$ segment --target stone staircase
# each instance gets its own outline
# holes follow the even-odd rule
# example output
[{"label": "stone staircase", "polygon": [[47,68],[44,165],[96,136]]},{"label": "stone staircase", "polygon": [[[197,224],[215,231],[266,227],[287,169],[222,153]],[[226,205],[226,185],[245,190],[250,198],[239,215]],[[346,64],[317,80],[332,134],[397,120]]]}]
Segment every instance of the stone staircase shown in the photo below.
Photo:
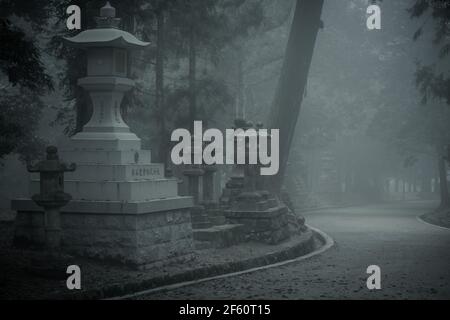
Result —
[{"label": "stone staircase", "polygon": [[225,212],[227,221],[237,224],[242,224],[246,241],[254,241],[271,245],[278,244],[290,238],[291,233],[289,225],[289,209],[269,192],[264,191],[258,192],[243,192],[236,200],[230,209]]},{"label": "stone staircase", "polygon": [[195,245],[196,249],[200,250],[205,249],[217,249],[230,247],[236,245],[245,241],[243,230],[243,226],[234,224],[225,224],[227,225],[214,226],[210,228],[204,229],[200,229],[194,230],[194,237]]},{"label": "stone staircase", "polygon": [[191,215],[193,229],[193,233],[196,249],[200,250],[205,249],[215,249],[231,247],[245,241],[242,225],[234,224],[228,224],[222,209],[217,205],[212,205],[211,204],[204,206],[199,206],[192,208]]},{"label": "stone staircase", "polygon": [[191,214],[192,226],[194,230],[205,229],[209,228],[213,226],[211,222],[209,221],[207,213],[204,207],[202,206],[196,206],[191,209]]}]

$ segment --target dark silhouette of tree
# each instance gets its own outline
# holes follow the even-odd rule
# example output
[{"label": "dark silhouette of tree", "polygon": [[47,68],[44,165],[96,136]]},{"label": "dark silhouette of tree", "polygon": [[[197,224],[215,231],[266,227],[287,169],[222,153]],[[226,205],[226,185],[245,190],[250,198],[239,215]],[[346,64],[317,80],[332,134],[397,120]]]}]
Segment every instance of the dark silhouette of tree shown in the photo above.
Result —
[{"label": "dark silhouette of tree", "polygon": [[[48,1],[32,1],[18,0],[16,1],[1,1],[0,6],[0,38],[2,42],[0,49],[0,159],[11,153],[18,153],[24,161],[37,156],[42,142],[35,134],[44,105],[41,98],[44,94],[53,89],[52,78],[47,74],[42,60],[41,51],[38,45],[38,33],[44,32],[43,27],[46,25],[50,10]],[[26,29],[33,30],[32,34],[25,30],[24,25],[30,27]]]},{"label": "dark silhouette of tree", "polygon": [[[435,101],[446,103],[448,109],[450,105],[450,79],[448,75],[448,70],[441,70],[442,65],[447,66],[444,61],[447,59],[450,53],[450,6],[447,1],[437,0],[417,0],[409,10],[412,18],[419,18],[425,16],[431,17],[431,23],[433,23],[434,33],[433,45],[439,46],[439,57],[441,61],[437,61],[431,65],[422,65],[419,61],[416,74],[416,83],[422,95],[422,104],[441,109],[439,103],[432,103]],[[435,134],[435,146],[438,155],[441,197],[441,207],[446,208],[450,206],[450,201],[449,190],[447,180],[447,169],[446,162],[444,158],[447,154],[447,148],[450,147],[450,138],[448,125]],[[430,19],[426,19],[422,26],[418,29],[414,35],[414,39],[418,40],[422,35],[425,27]],[[433,110],[439,118],[448,114],[448,110]]]},{"label": "dark silhouette of tree", "polygon": [[322,23],[320,19],[323,5],[323,0],[298,0],[296,6],[295,12],[284,60],[283,66],[270,116],[270,128],[280,130],[280,169],[278,174],[269,179],[268,187],[275,193],[280,193],[292,142],[295,131],[305,90],[317,35]]}]

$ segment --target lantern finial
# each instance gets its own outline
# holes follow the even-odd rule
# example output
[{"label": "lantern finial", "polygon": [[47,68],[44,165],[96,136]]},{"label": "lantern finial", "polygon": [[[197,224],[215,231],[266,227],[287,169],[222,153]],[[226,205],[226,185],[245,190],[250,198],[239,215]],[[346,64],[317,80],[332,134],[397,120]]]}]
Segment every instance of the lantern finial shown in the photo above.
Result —
[{"label": "lantern finial", "polygon": [[100,9],[100,17],[104,17],[115,18],[116,13],[116,9],[113,7],[111,5],[108,0],[105,5]]},{"label": "lantern finial", "polygon": [[48,146],[46,150],[47,156],[47,160],[57,160],[58,158],[58,151],[56,147],[54,146]]},{"label": "lantern finial", "polygon": [[100,17],[95,18],[97,25],[98,28],[118,28],[121,19],[120,18],[116,18],[116,9],[107,1],[105,5],[100,9]]}]

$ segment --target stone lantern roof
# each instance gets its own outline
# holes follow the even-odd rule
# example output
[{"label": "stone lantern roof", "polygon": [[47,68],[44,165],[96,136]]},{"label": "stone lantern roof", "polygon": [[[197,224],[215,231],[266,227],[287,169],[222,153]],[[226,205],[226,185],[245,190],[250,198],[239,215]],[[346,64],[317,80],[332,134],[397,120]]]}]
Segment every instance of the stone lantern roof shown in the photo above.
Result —
[{"label": "stone lantern roof", "polygon": [[100,9],[100,17],[96,18],[97,28],[84,31],[73,37],[63,39],[70,45],[74,47],[83,49],[95,47],[111,47],[127,49],[137,49],[148,46],[150,43],[141,41],[131,34],[118,28],[121,19],[115,17],[116,11],[114,7],[113,7],[107,2],[105,6]]}]

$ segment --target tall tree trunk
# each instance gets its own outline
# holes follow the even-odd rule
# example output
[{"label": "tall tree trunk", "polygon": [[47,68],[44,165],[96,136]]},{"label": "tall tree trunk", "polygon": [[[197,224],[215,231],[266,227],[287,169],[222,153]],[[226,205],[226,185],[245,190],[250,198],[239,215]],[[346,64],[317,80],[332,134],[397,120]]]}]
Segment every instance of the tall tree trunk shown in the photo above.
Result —
[{"label": "tall tree trunk", "polygon": [[191,19],[192,19],[190,27],[189,38],[189,111],[191,131],[193,134],[194,123],[197,119],[197,109],[196,102],[197,98],[196,85],[196,47],[195,30],[194,26],[195,22],[193,13],[191,13]]},{"label": "tall tree trunk", "polygon": [[405,201],[406,199],[406,180],[404,177],[402,181],[403,185],[403,189],[402,193],[403,191],[402,200]]},{"label": "tall tree trunk", "polygon": [[440,195],[441,201],[440,208],[442,209],[450,207],[450,202],[448,186],[447,177],[447,165],[445,160],[440,152],[439,157],[439,165],[440,187]]},{"label": "tall tree trunk", "polygon": [[83,132],[82,131],[84,126],[87,122],[86,117],[87,119],[87,106],[86,99],[84,99],[80,97],[76,99],[76,116],[75,133]]},{"label": "tall tree trunk", "polygon": [[429,178],[425,173],[422,178],[421,191],[423,193],[430,193],[431,191],[431,182]]},{"label": "tall tree trunk", "polygon": [[157,37],[156,56],[155,75],[156,97],[156,110],[158,110],[159,121],[160,129],[160,134],[161,142],[159,148],[159,161],[167,166],[167,155],[168,153],[166,139],[167,132],[166,131],[165,103],[164,84],[164,61],[165,41],[164,37],[165,27],[165,14],[164,10],[160,10],[157,15]]},{"label": "tall tree trunk", "polygon": [[[91,99],[88,92],[86,91],[77,84],[79,78],[86,76],[84,73],[87,67],[87,56],[86,52],[77,50],[75,57],[72,61],[68,63],[69,68],[74,68],[70,71],[73,71],[73,76],[71,76],[71,81],[70,85],[73,86],[73,90],[75,101],[75,130],[74,134],[82,132],[83,128],[88,122],[92,113],[92,104]],[[81,20],[83,25],[89,21],[89,15],[88,10],[81,10]]]},{"label": "tall tree trunk", "polygon": [[281,75],[272,108],[270,118],[270,128],[275,129],[280,129],[280,169],[277,175],[268,179],[267,187],[274,193],[279,194],[282,186],[292,142],[305,90],[317,35],[321,25],[320,19],[324,1],[322,0],[297,0],[294,17],[288,42]]},{"label": "tall tree trunk", "polygon": [[433,187],[434,189],[433,191],[436,195],[436,193],[440,193],[439,176],[439,162],[437,162],[437,167],[436,165],[434,172]]},{"label": "tall tree trunk", "polygon": [[243,69],[242,52],[238,49],[240,51],[237,51],[239,56],[238,55],[237,78],[237,86],[236,107],[236,119],[245,119],[244,100],[244,76]]},{"label": "tall tree trunk", "polygon": [[88,123],[91,117],[93,109],[92,102],[89,94],[80,87],[75,89],[75,103],[76,113],[75,126],[75,130],[74,134],[78,133],[83,131],[83,127]]}]

